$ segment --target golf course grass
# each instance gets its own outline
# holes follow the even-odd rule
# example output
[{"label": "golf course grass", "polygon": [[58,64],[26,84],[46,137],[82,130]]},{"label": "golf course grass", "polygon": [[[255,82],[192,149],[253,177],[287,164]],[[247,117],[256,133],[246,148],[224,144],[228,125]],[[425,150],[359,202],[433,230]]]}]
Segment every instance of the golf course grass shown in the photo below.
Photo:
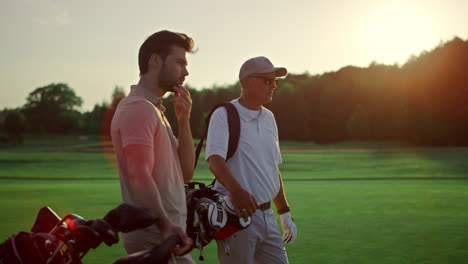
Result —
[{"label": "golf course grass", "polygon": [[[358,144],[323,148],[312,145],[304,150],[290,151],[285,149],[297,149],[302,143],[286,142],[283,146],[283,163],[281,167],[286,192],[298,230],[298,238],[294,244],[286,246],[290,263],[467,263],[468,256],[468,149],[409,149],[394,145],[374,148],[368,144]],[[100,218],[120,203],[120,188],[113,155],[107,150],[101,152],[99,139],[78,140],[74,137],[59,137],[53,138],[36,137],[27,138],[23,146],[0,146],[0,240],[5,240],[10,234],[30,229],[40,208],[47,205],[62,216],[68,213],[75,213],[87,219]],[[121,243],[110,247],[103,245],[92,251],[83,259],[86,264],[100,264],[111,263],[125,254]],[[211,243],[204,251],[205,262],[198,262],[198,249],[191,252],[198,263],[217,263],[215,244]],[[201,159],[194,178],[208,183],[212,178],[205,163]]]}]

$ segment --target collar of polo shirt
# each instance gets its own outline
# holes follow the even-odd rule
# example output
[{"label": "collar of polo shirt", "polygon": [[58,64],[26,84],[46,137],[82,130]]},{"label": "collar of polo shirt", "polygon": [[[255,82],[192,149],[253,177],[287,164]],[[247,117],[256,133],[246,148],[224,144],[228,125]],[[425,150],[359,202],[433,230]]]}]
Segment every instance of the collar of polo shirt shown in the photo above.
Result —
[{"label": "collar of polo shirt", "polygon": [[236,109],[238,109],[240,118],[245,122],[248,122],[252,120],[253,119],[257,119],[262,116],[266,114],[264,110],[263,112],[263,105],[261,109],[257,111],[255,110],[251,110],[241,105],[238,101],[238,99],[237,99],[232,102],[240,106]]},{"label": "collar of polo shirt", "polygon": [[165,111],[165,107],[162,104],[162,99],[158,97],[145,87],[137,85],[132,85],[131,88],[131,94],[137,95],[139,96],[143,96],[152,103],[163,112]]}]

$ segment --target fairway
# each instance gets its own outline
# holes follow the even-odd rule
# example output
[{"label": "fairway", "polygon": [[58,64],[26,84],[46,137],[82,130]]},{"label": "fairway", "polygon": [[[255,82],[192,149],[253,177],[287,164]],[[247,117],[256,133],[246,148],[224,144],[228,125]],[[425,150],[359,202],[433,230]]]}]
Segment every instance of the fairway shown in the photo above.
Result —
[{"label": "fairway", "polygon": [[[420,149],[413,151],[355,151],[351,149],[347,151],[284,152],[281,169],[287,194],[299,232],[297,242],[287,247],[290,263],[465,263],[468,259],[468,178],[467,171],[468,149],[448,150]],[[40,207],[48,205],[61,215],[72,212],[89,219],[101,217],[120,202],[120,189],[112,155],[96,151],[89,151],[90,142],[70,143],[71,139],[60,142],[52,141],[41,144],[42,138],[32,144],[14,148],[2,147],[0,151],[0,240],[4,240],[12,233],[30,229]],[[110,247],[103,245],[89,252],[83,263],[110,263],[125,254],[121,244]],[[201,161],[195,178],[207,182],[212,179],[205,162]],[[214,242],[204,250],[205,261],[200,263],[217,263]],[[198,250],[193,250],[193,258],[198,260]]]}]

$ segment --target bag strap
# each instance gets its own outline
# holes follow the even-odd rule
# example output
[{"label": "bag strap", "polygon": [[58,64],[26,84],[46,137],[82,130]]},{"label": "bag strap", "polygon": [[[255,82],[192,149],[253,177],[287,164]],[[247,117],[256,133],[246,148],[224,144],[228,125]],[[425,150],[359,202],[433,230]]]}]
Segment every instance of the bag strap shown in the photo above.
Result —
[{"label": "bag strap", "polygon": [[[205,124],[205,129],[202,137],[196,149],[195,164],[195,168],[196,168],[201,150],[208,131],[210,120],[213,113],[217,108],[221,107],[225,107],[227,112],[227,121],[229,130],[229,134],[228,149],[227,154],[226,161],[230,159],[233,155],[237,149],[240,133],[240,120],[238,112],[234,105],[228,102],[226,103],[220,103],[216,105],[212,108],[205,121],[206,125]],[[213,180],[212,184],[215,182]]]}]

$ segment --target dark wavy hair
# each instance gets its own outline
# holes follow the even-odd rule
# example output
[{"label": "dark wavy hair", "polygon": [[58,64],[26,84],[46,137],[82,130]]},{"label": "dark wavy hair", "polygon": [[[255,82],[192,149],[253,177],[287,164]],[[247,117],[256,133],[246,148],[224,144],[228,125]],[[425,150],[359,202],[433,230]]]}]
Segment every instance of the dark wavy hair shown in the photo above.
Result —
[{"label": "dark wavy hair", "polygon": [[140,73],[140,76],[144,74],[148,71],[148,61],[152,54],[157,53],[164,61],[170,53],[173,46],[180,47],[191,53],[194,47],[194,43],[193,39],[186,35],[186,34],[168,31],[169,30],[164,30],[155,33],[148,37],[141,46],[139,50],[138,61]]}]

